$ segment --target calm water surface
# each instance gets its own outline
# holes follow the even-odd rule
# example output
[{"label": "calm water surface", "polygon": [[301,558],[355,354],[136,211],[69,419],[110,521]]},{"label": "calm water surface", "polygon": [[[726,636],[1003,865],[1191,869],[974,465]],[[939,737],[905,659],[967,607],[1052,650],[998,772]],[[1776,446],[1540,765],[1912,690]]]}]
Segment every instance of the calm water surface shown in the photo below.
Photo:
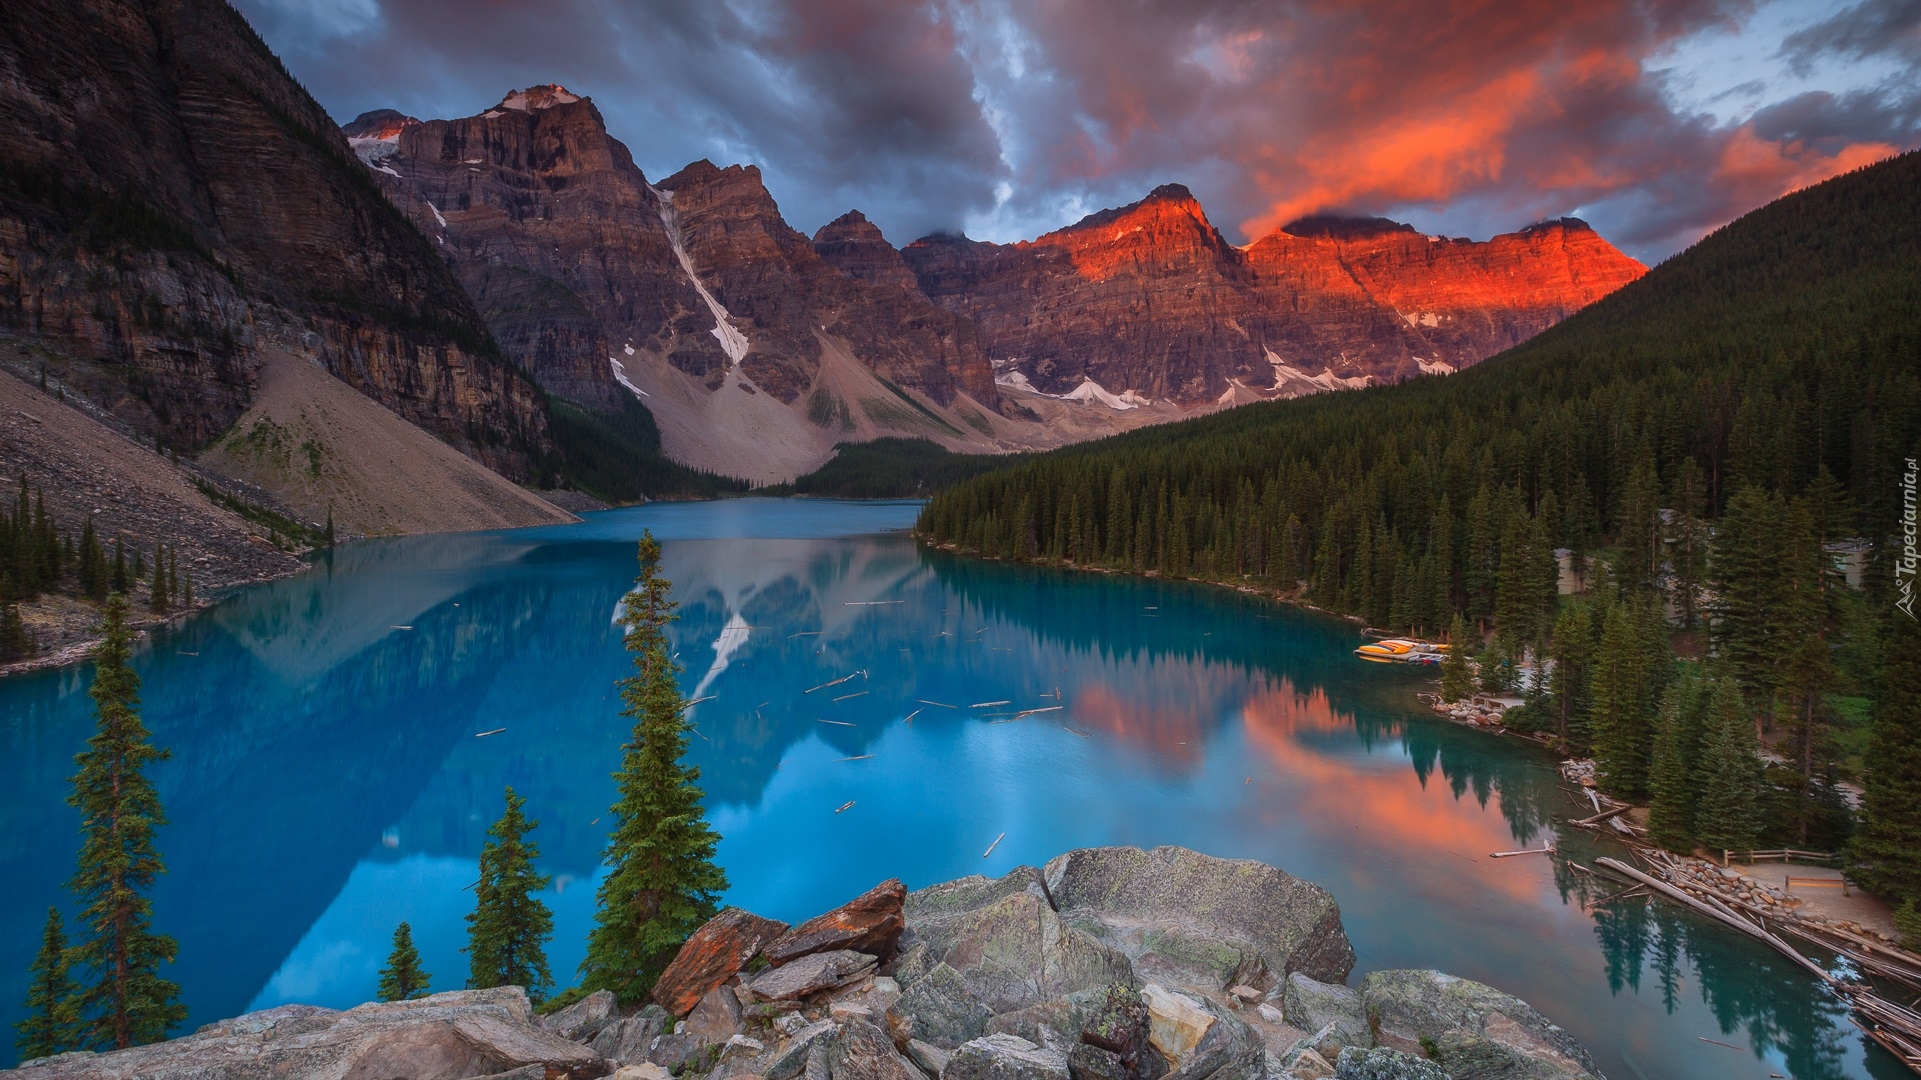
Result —
[{"label": "calm water surface", "polygon": [[[653,528],[683,615],[673,634],[697,726],[693,744],[735,904],[788,921],[813,915],[892,875],[916,887],[970,873],[999,874],[1077,846],[1173,844],[1275,864],[1333,891],[1364,971],[1432,966],[1517,993],[1574,1032],[1615,1079],[1906,1076],[1847,1025],[1843,1010],[1788,963],[1722,928],[1638,899],[1585,907],[1612,892],[1549,858],[1486,858],[1553,839],[1582,862],[1595,854],[1544,752],[1432,719],[1413,705],[1421,674],[1355,661],[1353,627],[1207,587],[1030,569],[924,552],[903,534],[916,505],[746,500],[610,511],[562,528],[363,542],[335,550],[304,576],[250,589],[139,648],[146,721],[174,757],[155,771],[172,820],[160,840],[170,871],[155,890],[156,923],[179,938],[189,1025],[293,1001],[344,1007],[371,998],[395,924],[408,919],[437,989],[460,988],[477,853],[509,783],[528,799],[557,924],[549,958],[564,979],[582,958],[624,722],[612,683],[629,669],[613,614],[635,571],[633,540]],[[72,871],[78,820],[64,801],[73,758],[92,729],[87,668],[0,680],[0,1021],[17,1020],[44,912]],[[1062,708],[999,724],[1013,709]]]}]

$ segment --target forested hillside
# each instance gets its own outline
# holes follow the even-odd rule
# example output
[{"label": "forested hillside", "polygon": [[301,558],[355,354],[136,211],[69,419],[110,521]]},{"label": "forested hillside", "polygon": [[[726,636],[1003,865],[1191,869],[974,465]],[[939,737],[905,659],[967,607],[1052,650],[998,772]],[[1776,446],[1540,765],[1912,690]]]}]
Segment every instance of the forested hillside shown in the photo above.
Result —
[{"label": "forested hillside", "polygon": [[[996,557],[1053,561],[1259,585],[1397,630],[1442,634],[1458,619],[1494,633],[1480,656],[1484,683],[1511,688],[1517,667],[1551,657],[1555,673],[1520,714],[1601,763],[1605,785],[1628,797],[1681,799],[1669,839],[1755,840],[1757,831],[1835,840],[1847,825],[1830,785],[1862,749],[1849,717],[1896,672],[1875,662],[1874,631],[1885,619],[1904,459],[1921,453],[1921,155],[1906,154],[1784,198],[1747,215],[1543,335],[1455,377],[1255,406],[1055,452],[957,485],[929,502],[918,528],[931,539]],[[1755,717],[1787,779],[1733,792],[1710,813],[1695,801],[1711,756],[1740,735],[1722,716]],[[1876,540],[1865,599],[1838,585],[1821,545],[1855,535]],[[1585,597],[1559,597],[1554,548],[1593,568]],[[1709,626],[1707,664],[1675,664],[1669,635]],[[1921,894],[1921,865],[1895,890]]]}]

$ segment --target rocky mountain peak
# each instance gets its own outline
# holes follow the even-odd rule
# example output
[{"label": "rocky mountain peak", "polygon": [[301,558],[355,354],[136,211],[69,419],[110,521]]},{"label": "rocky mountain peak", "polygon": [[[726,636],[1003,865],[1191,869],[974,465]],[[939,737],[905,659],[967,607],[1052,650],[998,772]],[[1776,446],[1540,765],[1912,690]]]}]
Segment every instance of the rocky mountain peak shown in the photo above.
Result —
[{"label": "rocky mountain peak", "polygon": [[1278,231],[1300,238],[1323,238],[1337,240],[1359,240],[1401,234],[1412,236],[1419,234],[1413,226],[1381,217],[1322,215],[1313,215],[1292,221]]},{"label": "rocky mountain peak", "polygon": [[512,90],[494,107],[498,109],[531,112],[545,110],[559,105],[576,103],[587,99],[571,93],[558,84],[544,84],[529,87],[523,90]]},{"label": "rocky mountain peak", "polygon": [[367,138],[385,140],[397,139],[401,132],[407,128],[420,124],[421,120],[389,108],[384,108],[364,112],[340,128],[349,139]]},{"label": "rocky mountain peak", "polygon": [[872,284],[918,289],[915,279],[900,253],[885,238],[879,229],[858,210],[851,210],[817,230],[813,238],[813,245],[817,253],[830,264],[843,272]]}]

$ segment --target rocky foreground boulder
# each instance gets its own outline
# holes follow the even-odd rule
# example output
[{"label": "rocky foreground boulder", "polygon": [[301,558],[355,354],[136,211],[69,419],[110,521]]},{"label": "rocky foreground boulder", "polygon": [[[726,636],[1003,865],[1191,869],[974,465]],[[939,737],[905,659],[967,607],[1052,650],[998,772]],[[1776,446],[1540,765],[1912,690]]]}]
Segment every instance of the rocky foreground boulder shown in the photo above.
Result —
[{"label": "rocky foreground boulder", "polygon": [[1081,849],[995,879],[972,876],[909,893],[895,880],[794,928],[737,910],[724,911],[694,936],[659,981],[653,1001],[623,1009],[604,991],[537,1019],[518,988],[440,994],[420,1001],[334,1011],[294,1005],[226,1021],[172,1042],[100,1055],[73,1054],[21,1067],[21,1080],[86,1080],[316,1077],[345,1080],[553,1080],[610,1076],[618,1080],[1341,1080],[1600,1080],[1591,1058],[1568,1034],[1525,1003],[1491,987],[1431,971],[1382,971],[1345,986],[1355,959],[1330,893],[1267,865],[1170,848],[1118,848]]}]

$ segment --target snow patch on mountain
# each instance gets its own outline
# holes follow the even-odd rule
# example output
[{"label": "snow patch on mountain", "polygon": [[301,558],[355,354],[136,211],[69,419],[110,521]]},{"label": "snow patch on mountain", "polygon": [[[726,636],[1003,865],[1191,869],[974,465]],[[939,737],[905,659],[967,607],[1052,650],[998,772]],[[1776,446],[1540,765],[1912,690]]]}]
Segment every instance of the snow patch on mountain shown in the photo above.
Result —
[{"label": "snow patch on mountain", "polygon": [[749,350],[750,342],[732,322],[729,313],[699,278],[683,245],[673,204],[673,192],[650,186],[659,201],[661,219],[668,234],[673,251],[691,283],[716,320],[716,325],[712,332],[729,359],[731,367],[737,368]]},{"label": "snow patch on mountain", "polygon": [[1275,383],[1266,392],[1288,397],[1302,396],[1326,391],[1364,388],[1370,384],[1373,376],[1367,375],[1344,377],[1336,375],[1331,367],[1316,375],[1311,375],[1299,368],[1293,366],[1268,349],[1265,354],[1275,373]]},{"label": "snow patch on mountain", "polygon": [[1047,393],[1036,388],[1022,371],[1010,366],[996,372],[995,381],[998,385],[1053,399],[1083,403],[1099,403],[1117,411],[1126,411],[1151,404],[1151,400],[1131,388],[1118,395],[1112,393],[1091,378],[1087,378],[1074,390],[1064,394]]}]

